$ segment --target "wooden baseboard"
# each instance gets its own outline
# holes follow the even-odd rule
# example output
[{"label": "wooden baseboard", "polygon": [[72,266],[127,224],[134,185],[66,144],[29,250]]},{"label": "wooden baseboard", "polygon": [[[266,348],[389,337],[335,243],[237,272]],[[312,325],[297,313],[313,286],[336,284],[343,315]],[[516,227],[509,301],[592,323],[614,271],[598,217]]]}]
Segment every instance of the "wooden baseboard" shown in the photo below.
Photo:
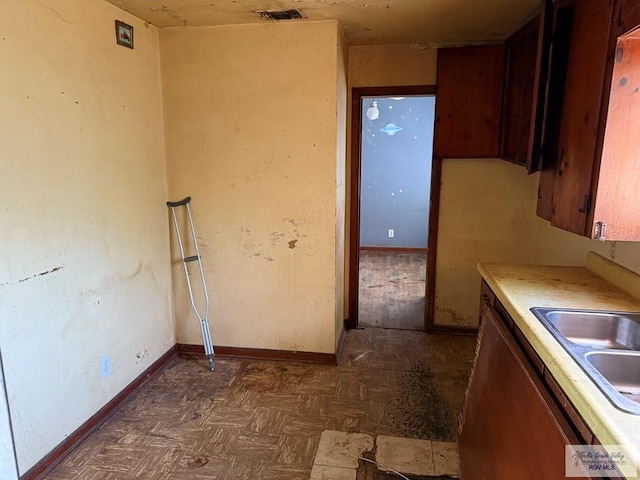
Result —
[{"label": "wooden baseboard", "polygon": [[84,440],[109,418],[116,411],[150,379],[170,362],[178,353],[175,345],[144,371],[103,407],[79,427],[42,459],[32,467],[24,474],[20,476],[20,480],[38,480],[43,478],[80,444]]},{"label": "wooden baseboard", "polygon": [[470,327],[447,325],[433,325],[433,328],[428,333],[433,334],[452,335],[475,336],[478,334],[478,327]]},{"label": "wooden baseboard", "polygon": [[[265,360],[280,360],[325,364],[337,364],[338,359],[336,354],[313,352],[309,352],[285,350],[278,350],[236,347],[214,346],[215,354],[216,358],[241,358]],[[205,356],[203,345],[187,344],[177,344],[177,351],[179,356]]]},{"label": "wooden baseboard", "polygon": [[428,248],[412,247],[386,247],[366,246],[359,247],[359,251],[375,251],[387,253],[428,253]]}]

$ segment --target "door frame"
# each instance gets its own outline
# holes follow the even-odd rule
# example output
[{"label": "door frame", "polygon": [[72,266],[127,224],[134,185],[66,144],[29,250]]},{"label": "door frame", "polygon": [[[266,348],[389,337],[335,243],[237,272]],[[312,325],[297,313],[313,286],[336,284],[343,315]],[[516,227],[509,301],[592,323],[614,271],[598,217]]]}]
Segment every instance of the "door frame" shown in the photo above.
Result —
[{"label": "door frame", "polygon": [[[358,322],[360,231],[361,158],[361,132],[362,115],[361,102],[363,97],[382,96],[436,96],[436,85],[414,85],[410,86],[352,87],[351,108],[350,194],[349,257],[349,273],[348,318],[344,321],[347,329],[357,328]],[[440,193],[440,184],[442,160],[437,158],[433,157],[432,162],[427,248],[425,319],[424,331],[428,333],[434,332],[435,289],[435,265],[437,249],[437,233]]]}]

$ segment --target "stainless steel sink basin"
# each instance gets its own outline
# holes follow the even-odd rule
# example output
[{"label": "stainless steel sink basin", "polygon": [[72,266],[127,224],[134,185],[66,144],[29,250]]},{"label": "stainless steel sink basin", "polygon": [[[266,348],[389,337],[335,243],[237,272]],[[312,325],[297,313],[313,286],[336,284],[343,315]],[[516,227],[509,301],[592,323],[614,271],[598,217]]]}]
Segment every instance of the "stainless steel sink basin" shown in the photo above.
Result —
[{"label": "stainless steel sink basin", "polygon": [[564,348],[617,409],[640,416],[640,313],[631,313],[543,308],[531,308],[533,313]]},{"label": "stainless steel sink basin", "polygon": [[611,313],[587,311],[575,311],[547,309],[538,309],[538,311],[570,341],[577,344],[601,348],[633,350],[640,350],[640,315],[634,314]]},{"label": "stainless steel sink basin", "polygon": [[585,355],[588,362],[611,384],[614,389],[627,398],[635,402],[640,402],[640,353],[600,352],[590,352]]}]

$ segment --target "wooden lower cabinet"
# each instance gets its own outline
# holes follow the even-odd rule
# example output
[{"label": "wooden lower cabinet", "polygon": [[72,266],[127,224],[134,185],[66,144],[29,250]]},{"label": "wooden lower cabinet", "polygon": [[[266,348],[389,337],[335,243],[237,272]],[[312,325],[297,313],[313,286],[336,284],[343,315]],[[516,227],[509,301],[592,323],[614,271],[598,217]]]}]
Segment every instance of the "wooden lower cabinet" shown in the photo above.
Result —
[{"label": "wooden lower cabinet", "polygon": [[565,445],[581,443],[557,406],[514,338],[493,308],[486,303],[483,308],[477,355],[469,385],[460,424],[459,446],[462,480],[495,480],[542,479],[546,480],[565,479]]}]

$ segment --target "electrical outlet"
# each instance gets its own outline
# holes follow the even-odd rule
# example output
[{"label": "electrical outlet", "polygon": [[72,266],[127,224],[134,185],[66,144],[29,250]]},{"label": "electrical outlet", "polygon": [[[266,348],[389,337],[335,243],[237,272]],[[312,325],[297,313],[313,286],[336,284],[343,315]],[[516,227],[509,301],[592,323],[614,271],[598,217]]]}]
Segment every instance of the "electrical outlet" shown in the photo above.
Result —
[{"label": "electrical outlet", "polygon": [[395,233],[394,229],[389,229],[388,232],[388,237],[390,238],[394,238],[395,234]]},{"label": "electrical outlet", "polygon": [[101,370],[102,378],[105,378],[111,374],[110,357],[111,356],[107,355],[102,358],[101,365]]}]

